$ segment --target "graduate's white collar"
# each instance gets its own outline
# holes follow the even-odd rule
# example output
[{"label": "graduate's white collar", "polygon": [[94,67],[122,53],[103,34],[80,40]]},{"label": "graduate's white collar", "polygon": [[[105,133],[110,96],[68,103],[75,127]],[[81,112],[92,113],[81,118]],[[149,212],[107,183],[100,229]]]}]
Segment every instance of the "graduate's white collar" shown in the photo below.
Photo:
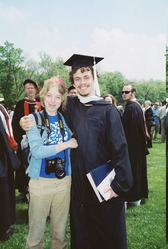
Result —
[{"label": "graduate's white collar", "polygon": [[91,101],[97,101],[102,99],[104,98],[95,95],[86,97],[83,97],[79,95],[78,97],[80,102],[84,104],[85,104]]}]

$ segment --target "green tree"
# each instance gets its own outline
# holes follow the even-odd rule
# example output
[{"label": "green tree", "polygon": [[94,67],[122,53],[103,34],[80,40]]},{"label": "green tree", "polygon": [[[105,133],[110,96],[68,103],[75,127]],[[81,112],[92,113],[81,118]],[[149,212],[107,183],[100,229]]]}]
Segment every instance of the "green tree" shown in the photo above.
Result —
[{"label": "green tree", "polygon": [[137,90],[137,94],[136,94],[138,101],[142,104],[144,104],[145,100],[149,100],[153,103],[157,101],[158,102],[164,102],[166,97],[165,86],[165,82],[164,82],[160,80],[152,80],[152,79],[148,81],[140,81],[135,83],[137,84],[134,84]]},{"label": "green tree", "polygon": [[121,103],[122,102],[121,93],[122,87],[126,84],[126,80],[124,76],[120,72],[116,71],[117,72],[108,72],[102,73],[100,78],[99,81],[101,91],[101,95],[103,96],[108,93],[113,95],[117,100],[117,102]]},{"label": "green tree", "polygon": [[[0,46],[0,65],[1,69],[0,74],[0,94],[5,100],[5,105],[9,106],[16,103],[20,99],[24,97],[24,89],[23,82],[26,78],[30,78],[34,80],[42,87],[45,80],[53,76],[59,76],[66,83],[67,87],[70,85],[69,78],[69,69],[63,65],[63,59],[59,57],[58,58],[54,58],[50,55],[44,52],[39,53],[40,58],[39,62],[29,59],[25,56],[23,56],[23,51],[18,48],[14,48],[14,44],[7,41],[3,45],[5,46]],[[164,101],[166,97],[165,88],[168,96],[168,47],[166,47],[166,87],[165,82],[157,80],[139,81],[131,82],[123,76],[121,72],[104,72],[100,74],[99,83],[102,97],[103,96],[108,93],[112,94],[116,99],[118,104],[123,104],[121,93],[123,86],[129,84],[134,84],[137,89],[137,97],[139,102],[143,104],[145,100],[149,99],[153,103],[156,101]]]},{"label": "green tree", "polygon": [[21,93],[20,88],[18,85],[19,79],[23,72],[22,63],[23,65],[24,59],[23,53],[22,49],[14,48],[14,44],[10,43],[7,40],[4,44],[4,46],[0,46],[0,69],[1,67],[0,74],[0,92],[3,96],[5,100],[5,104],[9,106],[10,105],[15,103],[18,97]]},{"label": "green tree", "polygon": [[133,82],[127,79],[119,72],[104,72],[106,73],[102,73],[100,79],[99,78],[99,83],[101,91],[101,95],[103,96],[108,93],[112,94],[116,99],[118,104],[124,104],[124,102],[122,98],[121,92],[124,85],[128,85],[130,84],[135,86],[137,90],[137,92],[136,96],[138,100],[141,104],[144,104],[145,100],[149,100],[153,103],[157,101],[160,102],[164,102],[166,97],[166,91],[165,82],[164,82],[160,80],[155,80],[151,79],[147,81],[143,80],[143,81],[139,80],[139,81],[136,80]]},{"label": "green tree", "polygon": [[41,87],[43,86],[44,80],[45,80],[51,77],[56,76],[60,77],[66,84],[67,85],[69,85],[69,81],[68,72],[67,68],[63,65],[63,59],[59,57],[55,59],[51,57],[52,56],[48,54],[44,52],[45,53],[40,53],[40,59],[38,71],[38,75],[37,77]]}]

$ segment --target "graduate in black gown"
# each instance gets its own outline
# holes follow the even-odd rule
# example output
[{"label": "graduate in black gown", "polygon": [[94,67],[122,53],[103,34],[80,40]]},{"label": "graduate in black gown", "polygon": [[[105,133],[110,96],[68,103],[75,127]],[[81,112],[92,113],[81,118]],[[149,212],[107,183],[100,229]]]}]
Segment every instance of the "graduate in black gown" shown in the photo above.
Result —
[{"label": "graduate in black gown", "polygon": [[151,106],[151,101],[147,100],[146,102],[145,100],[145,109],[144,114],[145,112],[145,117],[147,129],[149,136],[147,139],[147,148],[152,148],[152,138],[151,129],[154,125],[155,126],[154,118],[153,116],[153,112]]},{"label": "graduate in black gown", "polygon": [[147,136],[145,124],[145,118],[142,109],[140,105],[136,100],[135,95],[136,91],[135,87],[131,86],[132,85],[128,85],[123,87],[122,93],[122,97],[126,102],[126,104],[123,116],[123,125],[127,140],[128,146],[129,155],[130,159],[133,178],[133,185],[129,192],[128,192],[126,196],[126,200],[129,204],[134,205],[140,205],[142,199],[148,198],[148,191],[147,168],[147,161],[146,157],[148,153],[149,154],[146,143]]},{"label": "graduate in black gown", "polygon": [[17,148],[17,144],[13,137],[13,134],[11,126],[10,121],[9,115],[6,110],[1,104],[0,106],[0,241],[7,240],[13,235],[14,231],[15,230],[11,227],[15,222],[15,194],[14,175],[14,171],[19,168],[20,163],[19,160],[15,160],[17,159],[16,153],[15,155],[14,152]]},{"label": "graduate in black gown", "polygon": [[40,111],[41,110],[41,106],[39,100],[36,99],[36,93],[40,92],[39,91],[39,87],[38,84],[34,81],[30,79],[26,79],[23,84],[24,84],[26,96],[22,99],[17,102],[16,105],[12,121],[12,124],[14,136],[18,144],[18,149],[17,154],[20,159],[21,163],[21,165],[20,169],[16,172],[15,177],[15,188],[18,189],[18,190],[20,194],[18,200],[20,202],[27,202],[27,197],[26,197],[29,179],[25,172],[26,168],[23,161],[21,146],[21,141],[24,135],[26,134],[24,130],[20,127],[19,122],[21,118],[25,115],[28,115],[36,111]]},{"label": "graduate in black gown", "polygon": [[[71,249],[127,249],[125,218],[124,193],[128,191],[132,183],[132,178],[126,140],[122,125],[120,116],[115,106],[108,103],[102,98],[95,96],[95,89],[93,64],[94,58],[86,56],[74,55],[64,64],[72,67],[70,74],[70,82],[74,85],[80,96],[69,99],[66,114],[68,124],[78,142],[78,148],[71,153],[72,175],[71,207],[70,211],[71,223]],[[91,170],[107,162],[110,159],[116,172],[116,176],[107,190],[111,193],[111,199],[100,203],[91,186],[86,176]],[[96,63],[103,58],[95,58]]]}]

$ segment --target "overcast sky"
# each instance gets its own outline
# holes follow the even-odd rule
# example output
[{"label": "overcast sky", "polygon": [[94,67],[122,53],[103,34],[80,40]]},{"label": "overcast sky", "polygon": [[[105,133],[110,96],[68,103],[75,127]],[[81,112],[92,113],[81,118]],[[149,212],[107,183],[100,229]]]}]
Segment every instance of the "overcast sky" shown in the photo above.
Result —
[{"label": "overcast sky", "polygon": [[165,80],[165,58],[167,19],[167,0],[84,0],[31,0],[27,1],[21,0],[0,0],[0,45],[3,45],[6,40],[14,44],[15,48],[21,48],[31,58],[38,59],[39,51],[48,53],[54,58],[60,57],[66,61],[72,54],[76,53],[88,55],[100,56],[105,57],[103,61],[99,63],[99,70],[104,72],[107,71],[119,71],[128,79],[147,79],[158,79]]}]

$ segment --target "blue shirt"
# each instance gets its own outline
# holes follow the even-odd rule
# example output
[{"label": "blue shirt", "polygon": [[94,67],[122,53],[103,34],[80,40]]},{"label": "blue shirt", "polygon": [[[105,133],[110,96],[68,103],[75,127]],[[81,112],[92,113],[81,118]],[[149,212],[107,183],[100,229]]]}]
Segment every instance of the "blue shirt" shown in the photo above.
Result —
[{"label": "blue shirt", "polygon": [[152,108],[153,115],[154,121],[156,125],[160,124],[160,120],[158,116],[157,115],[157,114],[159,110],[159,108]]},{"label": "blue shirt", "polygon": [[[54,116],[48,116],[50,124],[51,134],[50,132],[48,139],[47,136],[44,140],[44,145],[48,146],[49,145],[55,145],[63,142],[63,139],[60,130],[58,119],[58,115]],[[68,151],[67,149],[64,151],[62,151],[58,153],[53,156],[42,159],[42,161],[40,173],[40,177],[51,178],[56,178],[55,173],[46,174],[45,168],[46,166],[46,159],[49,160],[57,158],[55,157],[60,157],[61,159],[65,159],[65,169],[66,175],[69,175],[70,173],[68,160],[67,159],[68,155]],[[64,141],[68,141],[70,139],[70,135],[68,132],[66,127],[64,127]]]}]

